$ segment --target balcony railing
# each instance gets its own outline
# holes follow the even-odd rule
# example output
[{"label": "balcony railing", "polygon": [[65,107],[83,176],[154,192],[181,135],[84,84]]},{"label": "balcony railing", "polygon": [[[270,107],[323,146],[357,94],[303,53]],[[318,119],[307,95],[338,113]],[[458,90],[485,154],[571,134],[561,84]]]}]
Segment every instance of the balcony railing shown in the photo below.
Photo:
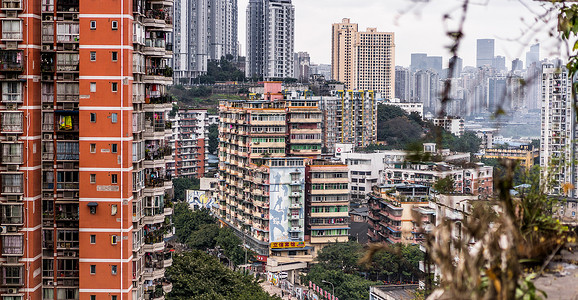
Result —
[{"label": "balcony railing", "polygon": [[[0,50],[0,71],[23,71],[24,67],[24,58],[22,50]],[[4,39],[4,32],[3,37]]]}]

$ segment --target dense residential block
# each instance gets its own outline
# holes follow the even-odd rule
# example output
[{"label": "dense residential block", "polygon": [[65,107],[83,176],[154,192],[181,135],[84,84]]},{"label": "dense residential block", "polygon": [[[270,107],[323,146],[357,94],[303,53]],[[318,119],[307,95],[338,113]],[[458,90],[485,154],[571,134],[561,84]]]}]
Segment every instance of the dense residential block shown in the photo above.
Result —
[{"label": "dense residential block", "polygon": [[209,119],[207,110],[178,109],[170,119],[172,124],[172,133],[169,151],[173,158],[168,164],[168,172],[174,177],[194,177],[199,178],[204,177],[207,170],[208,164],[207,156],[208,154],[208,135]]},{"label": "dense residential block", "polygon": [[1,244],[3,259],[0,291],[4,299],[83,299],[106,297],[125,299],[159,298],[171,289],[170,283],[164,281],[164,268],[171,265],[171,253],[166,250],[164,239],[172,234],[171,209],[163,206],[173,187],[166,175],[163,158],[145,157],[145,153],[156,153],[167,143],[166,114],[171,107],[165,94],[165,86],[172,83],[168,60],[172,53],[166,50],[166,38],[171,30],[171,1],[147,1],[141,0],[113,2],[35,0],[3,2],[0,77],[2,88],[1,134],[3,152],[1,178],[2,225]]}]

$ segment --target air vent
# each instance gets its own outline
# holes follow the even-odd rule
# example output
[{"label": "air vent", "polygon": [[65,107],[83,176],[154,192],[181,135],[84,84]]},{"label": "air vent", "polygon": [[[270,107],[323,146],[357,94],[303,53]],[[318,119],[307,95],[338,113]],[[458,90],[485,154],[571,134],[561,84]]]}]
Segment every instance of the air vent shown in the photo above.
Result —
[{"label": "air vent", "polygon": [[17,171],[19,170],[19,166],[17,165],[8,165],[7,168],[8,171]]},{"label": "air vent", "polygon": [[18,16],[17,17],[17,12],[15,11],[7,11],[6,13],[6,17],[9,18],[17,18]]},{"label": "air vent", "polygon": [[17,136],[15,135],[10,135],[6,136],[7,141],[17,141]]},{"label": "air vent", "polygon": [[10,264],[17,264],[18,262],[18,258],[16,257],[7,257],[6,260],[7,263]]},{"label": "air vent", "polygon": [[14,50],[18,49],[18,42],[14,41],[7,41],[6,44],[6,49],[9,50]]}]

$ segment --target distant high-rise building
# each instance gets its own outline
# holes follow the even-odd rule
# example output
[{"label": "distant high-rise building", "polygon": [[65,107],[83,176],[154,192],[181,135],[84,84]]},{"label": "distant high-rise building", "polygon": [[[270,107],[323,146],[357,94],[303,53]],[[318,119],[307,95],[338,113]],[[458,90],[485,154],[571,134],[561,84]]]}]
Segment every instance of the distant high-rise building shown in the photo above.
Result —
[{"label": "distant high-rise building", "polygon": [[506,61],[504,56],[495,56],[493,61],[493,65],[494,69],[501,71],[506,71]]},{"label": "distant high-rise building", "polygon": [[519,59],[517,58],[512,61],[512,65],[511,70],[512,72],[516,71],[520,71],[524,69],[524,67],[523,62]]},{"label": "distant high-rise building", "polygon": [[246,74],[248,77],[255,76],[267,78],[279,78],[294,77],[294,7],[291,0],[250,0],[247,9],[247,42],[246,65]]},{"label": "distant high-rise building", "polygon": [[174,58],[173,62],[174,78],[177,83],[191,84],[197,76],[206,74],[208,60],[219,59],[224,56],[231,55],[236,59],[238,55],[237,16],[237,0],[176,0],[174,4]]},{"label": "distant high-rise building", "polygon": [[424,112],[436,113],[438,108],[439,100],[439,75],[431,70],[419,70],[413,75],[414,79],[412,81],[412,102],[419,102],[423,103]]},{"label": "distant high-rise building", "polygon": [[441,56],[428,56],[427,59],[427,65],[428,69],[432,69],[432,70],[436,71],[437,74],[440,75],[442,74],[442,70],[443,60]]},{"label": "distant high-rise building", "polygon": [[[573,141],[578,137],[575,131],[575,116],[576,116],[572,94],[572,82],[568,75],[568,70],[564,67],[558,67],[553,64],[544,64],[542,70],[541,82],[542,92],[542,99],[540,159],[540,166],[543,170],[544,178],[548,178],[552,180],[554,185],[548,192],[552,194],[563,195],[571,197],[576,196],[576,189],[578,188],[577,175],[575,169],[576,154],[577,146]],[[564,187],[569,187],[566,192]]]},{"label": "distant high-rise building", "polygon": [[301,82],[305,82],[309,80],[309,76],[311,75],[311,70],[310,65],[311,67],[310,57],[308,53],[306,52],[297,52],[299,53],[295,53],[295,65],[294,69],[295,71],[294,78],[298,79]]},{"label": "distant high-rise building", "polygon": [[343,82],[347,89],[351,89],[372,90],[376,92],[381,92],[386,99],[392,99],[396,96],[394,95],[395,77],[395,53],[394,32],[378,32],[376,28],[369,28],[364,32],[358,32],[356,24],[349,23],[349,19],[343,19],[341,23],[333,24],[333,32],[332,39],[333,43],[332,60],[333,75],[334,79]]},{"label": "distant high-rise building", "polygon": [[477,50],[476,63],[476,67],[489,66],[493,66],[494,58],[494,39],[477,39]]},{"label": "distant high-rise building", "polygon": [[[454,66],[451,78],[459,78],[461,75],[462,70],[463,66],[463,59],[457,56],[452,56],[449,61],[449,65],[451,65],[453,63]],[[449,73],[448,76],[449,78]]]},{"label": "distant high-rise building", "polygon": [[507,111],[511,108],[511,104],[509,96],[506,92],[506,78],[502,76],[496,76],[488,79],[488,93],[487,106],[489,112],[494,113],[499,108],[503,109]]},{"label": "distant high-rise building", "polygon": [[310,67],[310,74],[317,74],[322,75],[324,76],[325,80],[332,80],[332,68],[330,64],[311,64]]},{"label": "distant high-rise building", "polygon": [[412,53],[411,56],[411,62],[410,69],[413,73],[414,72],[418,70],[428,70],[427,54],[423,53]]},{"label": "distant high-rise building", "polygon": [[540,44],[538,43],[531,46],[529,51],[526,54],[526,68],[528,68],[534,63],[538,63],[540,60],[540,56],[539,54]]},{"label": "distant high-rise building", "polygon": [[395,71],[395,93],[396,97],[400,99],[403,102],[410,101],[410,88],[411,74],[409,69],[400,66],[396,66]]}]

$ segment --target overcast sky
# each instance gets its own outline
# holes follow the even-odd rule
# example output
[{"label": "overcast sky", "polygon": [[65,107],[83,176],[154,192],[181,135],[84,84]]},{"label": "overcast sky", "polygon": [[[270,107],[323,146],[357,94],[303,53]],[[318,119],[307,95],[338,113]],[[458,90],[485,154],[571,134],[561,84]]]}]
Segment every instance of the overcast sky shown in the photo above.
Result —
[{"label": "overcast sky", "polygon": [[[449,57],[446,47],[451,41],[445,36],[446,28],[455,29],[461,0],[292,0],[295,7],[295,52],[304,51],[309,53],[313,63],[331,63],[331,24],[338,22],[343,18],[350,18],[352,23],[359,23],[359,30],[364,30],[368,27],[377,27],[378,31],[395,32],[396,56],[396,65],[409,66],[411,53],[427,53],[428,55],[443,56],[445,66]],[[460,55],[464,60],[464,66],[475,65],[475,56],[476,38],[496,38],[495,55],[506,56],[507,67],[511,68],[511,60],[518,57],[525,61],[525,53],[531,44],[539,40],[541,44],[540,58],[560,56],[560,45],[556,38],[548,37],[548,30],[556,24],[551,22],[547,25],[534,19],[536,15],[545,13],[544,5],[548,7],[552,4],[542,4],[529,0],[471,0],[474,4],[470,6],[465,27],[465,37],[460,48]],[[239,10],[239,37],[242,53],[246,52],[246,11],[248,0],[238,0]],[[454,16],[452,23],[445,24],[442,20],[443,15],[448,13]],[[539,33],[532,33],[534,29]]]}]

